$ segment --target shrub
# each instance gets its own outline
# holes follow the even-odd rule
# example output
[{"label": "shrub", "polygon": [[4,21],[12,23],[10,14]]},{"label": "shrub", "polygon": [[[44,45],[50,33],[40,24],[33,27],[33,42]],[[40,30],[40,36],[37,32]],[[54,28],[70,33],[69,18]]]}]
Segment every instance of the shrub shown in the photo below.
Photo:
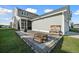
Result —
[{"label": "shrub", "polygon": [[79,30],[75,28],[73,28],[69,31],[75,32],[79,32]]}]

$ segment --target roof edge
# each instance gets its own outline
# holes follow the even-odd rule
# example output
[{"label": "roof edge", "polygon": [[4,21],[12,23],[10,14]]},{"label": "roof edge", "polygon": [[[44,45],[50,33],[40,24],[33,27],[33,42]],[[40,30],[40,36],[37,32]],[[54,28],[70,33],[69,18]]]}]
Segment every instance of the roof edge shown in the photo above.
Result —
[{"label": "roof edge", "polygon": [[19,9],[27,12],[33,14],[37,16],[40,16],[38,14],[30,12],[20,8],[15,7],[15,9]]},{"label": "roof edge", "polygon": [[55,14],[53,13],[59,12],[65,10],[69,10],[70,12],[70,7],[71,6],[67,5],[63,7],[50,12],[44,14],[39,16],[40,17],[37,17],[31,20],[34,21],[32,20],[36,19],[34,20],[39,19],[42,17],[50,14]]}]

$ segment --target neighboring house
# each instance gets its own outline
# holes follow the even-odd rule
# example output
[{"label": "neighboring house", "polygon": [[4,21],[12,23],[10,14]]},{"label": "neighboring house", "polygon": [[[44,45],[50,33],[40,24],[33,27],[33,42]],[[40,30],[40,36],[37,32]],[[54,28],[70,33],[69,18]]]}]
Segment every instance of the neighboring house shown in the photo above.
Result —
[{"label": "neighboring house", "polygon": [[13,28],[13,24],[14,23],[10,22],[10,28]]},{"label": "neighboring house", "polygon": [[13,11],[13,15],[14,15],[12,19],[14,20],[13,25],[12,27],[16,29],[21,31],[25,31],[25,28],[27,30],[31,30],[32,28],[31,19],[38,17],[39,16],[35,14],[21,9],[17,8],[16,7]]},{"label": "neighboring house", "polygon": [[0,28],[10,28],[10,26],[8,25],[0,25]]},{"label": "neighboring house", "polygon": [[48,32],[48,34],[50,30],[50,26],[53,25],[60,25],[61,27],[61,32],[64,34],[62,35],[67,34],[65,33],[69,31],[69,22],[71,19],[71,14],[69,6],[65,6],[62,8],[60,8],[45,14],[40,16],[41,17],[38,17],[34,19],[32,19],[32,29],[33,31],[37,31]]},{"label": "neighboring house", "polygon": [[79,32],[79,24],[74,24],[73,27],[74,28],[78,29]]},{"label": "neighboring house", "polygon": [[74,24],[73,27],[75,28],[79,28],[79,24]]},{"label": "neighboring house", "polygon": [[3,25],[0,25],[0,27],[1,29]]},{"label": "neighboring house", "polygon": [[[27,11],[16,8],[13,13],[14,13],[13,19],[14,21],[14,28],[19,29],[23,31],[24,31],[25,28],[27,28],[27,30],[38,31],[44,32],[48,32],[48,34],[50,30],[50,26],[53,25],[60,25],[61,27],[61,32],[64,34],[62,35],[67,34],[65,33],[69,31],[69,22],[71,19],[71,14],[69,6],[64,6],[64,7],[57,9],[43,15],[39,16],[35,14],[28,12]],[[27,24],[27,25],[26,26],[26,24]]]}]

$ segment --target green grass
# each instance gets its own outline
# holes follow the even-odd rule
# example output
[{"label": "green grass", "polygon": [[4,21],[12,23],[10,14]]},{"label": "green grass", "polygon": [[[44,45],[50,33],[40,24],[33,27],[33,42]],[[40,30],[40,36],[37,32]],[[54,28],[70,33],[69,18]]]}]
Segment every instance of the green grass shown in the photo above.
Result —
[{"label": "green grass", "polygon": [[[0,52],[7,53],[7,52],[10,53],[32,53],[33,52],[29,46],[21,39],[17,36],[14,29],[0,29]],[[50,51],[52,52],[59,53],[63,53],[66,52],[64,53],[69,52],[79,52],[79,39],[75,38],[72,38],[67,36],[63,36],[63,38],[62,38],[54,49],[55,50]]]},{"label": "green grass", "polygon": [[79,53],[79,39],[66,36],[63,36],[63,37],[59,42],[52,52],[54,52],[59,53],[57,52],[61,53],[65,53],[63,52],[69,53],[67,52],[75,53]]},{"label": "green grass", "polygon": [[28,53],[33,52],[29,46],[21,39],[17,36],[14,29],[0,29],[0,52],[3,53],[26,53],[27,52]]}]

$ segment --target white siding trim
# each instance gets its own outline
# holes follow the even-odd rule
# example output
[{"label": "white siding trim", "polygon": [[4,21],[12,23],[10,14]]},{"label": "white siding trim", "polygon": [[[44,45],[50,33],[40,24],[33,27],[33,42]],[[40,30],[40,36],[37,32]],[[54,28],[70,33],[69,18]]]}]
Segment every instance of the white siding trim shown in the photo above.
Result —
[{"label": "white siding trim", "polygon": [[62,13],[68,10],[62,10],[64,11],[60,11],[55,13],[49,14],[39,17],[32,19],[31,18],[32,21],[42,18],[46,17],[57,14]]},{"label": "white siding trim", "polygon": [[24,19],[28,20],[29,19],[25,17],[21,17],[19,18]]},{"label": "white siding trim", "polygon": [[62,26],[63,36],[65,34],[64,27],[64,22],[65,22],[64,18],[64,14],[62,12]]},{"label": "white siding trim", "polygon": [[49,33],[49,31],[42,30],[34,29],[32,30],[35,31],[45,32]]},{"label": "white siding trim", "polygon": [[20,22],[19,26],[20,24],[20,32],[22,30],[21,23],[21,18],[19,24]]}]

